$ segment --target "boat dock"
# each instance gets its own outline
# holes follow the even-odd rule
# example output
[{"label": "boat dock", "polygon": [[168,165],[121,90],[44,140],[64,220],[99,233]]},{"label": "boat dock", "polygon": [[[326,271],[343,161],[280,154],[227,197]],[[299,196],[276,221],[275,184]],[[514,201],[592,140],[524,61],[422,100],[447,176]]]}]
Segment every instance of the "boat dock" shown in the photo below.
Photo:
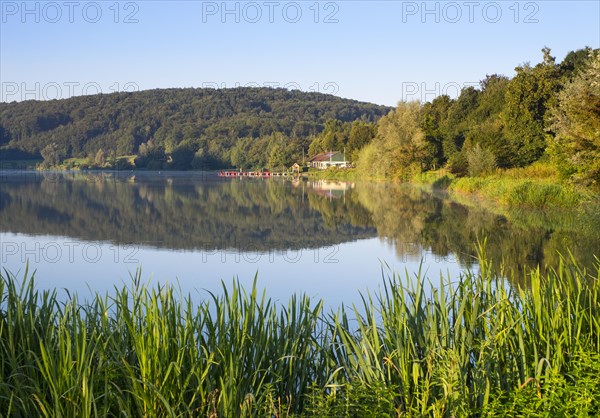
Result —
[{"label": "boat dock", "polygon": [[257,171],[238,171],[230,170],[228,171],[219,171],[218,175],[221,177],[253,177],[257,178],[276,177],[283,177],[292,176],[292,173],[284,172]]}]

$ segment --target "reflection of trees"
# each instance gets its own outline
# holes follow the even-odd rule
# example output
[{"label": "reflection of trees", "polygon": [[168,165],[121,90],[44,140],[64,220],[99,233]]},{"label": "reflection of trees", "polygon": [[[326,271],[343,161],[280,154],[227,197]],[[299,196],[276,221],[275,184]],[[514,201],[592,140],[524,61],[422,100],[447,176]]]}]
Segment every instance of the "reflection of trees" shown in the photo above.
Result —
[{"label": "reflection of trees", "polygon": [[474,260],[478,240],[487,239],[487,254],[498,268],[502,263],[506,269],[514,271],[516,277],[520,278],[525,267],[555,268],[559,262],[559,252],[565,255],[569,249],[578,261],[587,266],[592,265],[594,252],[600,250],[600,212],[591,208],[581,213],[554,213],[510,212],[503,216],[480,208],[461,205],[445,196],[434,196],[430,192],[406,185],[371,185],[359,184],[356,188],[357,200],[369,210],[379,235],[391,239],[395,245],[399,256],[403,257],[414,250],[414,244],[430,250],[437,256],[445,257],[453,253],[464,265],[470,265]]},{"label": "reflection of trees", "polygon": [[393,244],[400,258],[420,258],[419,247],[431,251],[435,256],[455,258],[467,267],[474,262],[477,241],[487,237],[487,252],[497,267],[502,263],[520,278],[524,267],[556,267],[559,261],[558,252],[566,253],[568,248],[577,260],[586,266],[592,265],[600,247],[600,211],[590,208],[579,213],[560,213],[516,211],[501,215],[476,207],[460,204],[444,195],[433,195],[427,191],[407,185],[383,184],[357,184],[346,189],[336,198],[308,183],[277,180],[222,180],[215,177],[194,179],[190,174],[160,176],[138,173],[135,181],[125,176],[88,176],[72,174],[48,178],[38,174],[25,182],[5,175],[0,192],[0,218],[2,231],[65,236],[81,239],[140,244],[177,249],[212,249],[233,248],[243,250],[294,249],[320,247],[378,235]]},{"label": "reflection of trees", "polygon": [[137,173],[135,182],[126,176],[108,176],[98,177],[75,174],[47,178],[37,173],[25,182],[7,175],[2,186],[0,211],[2,231],[36,234],[67,236],[85,240],[97,240],[121,243],[136,243],[176,249],[199,248],[203,249],[226,248],[265,250],[311,248],[376,236],[376,231],[366,222],[354,223],[354,212],[365,212],[362,207],[354,208],[352,204],[337,206],[332,214],[322,213],[308,204],[316,194],[309,189],[293,188],[289,182],[252,180],[239,181],[221,180],[215,177],[204,179],[160,177]]}]

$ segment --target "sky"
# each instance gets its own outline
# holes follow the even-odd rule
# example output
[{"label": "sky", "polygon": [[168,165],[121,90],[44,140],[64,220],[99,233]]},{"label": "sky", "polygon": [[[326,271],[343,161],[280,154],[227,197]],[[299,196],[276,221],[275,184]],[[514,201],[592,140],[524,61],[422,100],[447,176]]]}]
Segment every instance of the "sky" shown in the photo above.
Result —
[{"label": "sky", "polygon": [[342,97],[392,106],[403,100],[430,101],[441,93],[455,97],[462,87],[476,84],[488,74],[514,75],[514,68],[526,62],[537,63],[542,59],[541,49],[547,45],[559,62],[570,51],[585,47],[600,48],[600,1],[313,1],[96,1],[0,1],[0,61],[1,101],[46,100],[89,94],[177,87],[205,87],[270,86],[334,94]]}]

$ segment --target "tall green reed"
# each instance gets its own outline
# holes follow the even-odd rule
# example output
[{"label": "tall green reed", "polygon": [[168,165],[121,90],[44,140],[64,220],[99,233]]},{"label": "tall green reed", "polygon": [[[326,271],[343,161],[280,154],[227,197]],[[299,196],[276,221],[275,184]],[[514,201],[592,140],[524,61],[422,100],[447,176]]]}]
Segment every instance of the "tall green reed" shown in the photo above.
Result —
[{"label": "tall green reed", "polygon": [[538,269],[528,272],[528,287],[509,286],[500,269],[492,268],[481,246],[478,273],[466,273],[454,279],[442,276],[435,282],[418,273],[413,277],[388,274],[380,291],[362,294],[362,304],[323,313],[323,304],[295,294],[285,305],[274,303],[255,283],[246,290],[236,281],[198,302],[169,285],[150,286],[141,282],[141,272],[136,272],[128,286],[117,287],[108,295],[97,295],[81,303],[76,294],[62,302],[55,291],[39,291],[27,270],[22,280],[5,271],[0,280],[0,416],[96,417],[105,416],[157,417],[220,416],[469,416],[535,414],[546,412],[594,414],[600,407],[600,385],[594,378],[600,353],[600,263],[590,272],[577,266],[572,257],[564,257],[558,268],[542,275]]},{"label": "tall green reed", "polygon": [[111,416],[237,416],[263,414],[273,410],[300,411],[307,388],[322,375],[325,364],[320,347],[322,302],[313,303],[307,296],[293,296],[286,306],[278,307],[263,293],[259,294],[255,283],[248,293],[235,281],[231,287],[223,285],[222,295],[194,304],[190,296],[184,297],[169,286],[149,287],[141,282],[141,274],[138,270],[129,287],[115,288],[112,296],[95,296],[91,302],[80,303],[75,296],[65,303],[59,302],[56,291],[39,293],[34,286],[33,276],[26,275],[21,283],[6,271],[0,282],[0,359],[0,416],[51,416],[74,417]]},{"label": "tall green reed", "polygon": [[382,385],[395,388],[394,399],[398,413],[421,416],[469,416],[485,411],[492,398],[518,390],[532,381],[541,389],[551,375],[569,373],[571,359],[584,353],[598,353],[600,348],[600,279],[598,267],[593,275],[577,267],[572,259],[544,277],[536,270],[529,272],[530,287],[514,289],[493,275],[491,266],[480,248],[479,274],[466,273],[455,284],[443,276],[436,286],[418,274],[412,279],[402,281],[396,274],[387,280],[383,289],[374,298],[370,295],[363,297],[362,313],[355,306],[352,317],[357,321],[354,327],[349,326],[351,319],[346,310],[332,318],[336,338],[331,355],[345,372],[338,374],[340,382],[359,382],[366,387]]}]

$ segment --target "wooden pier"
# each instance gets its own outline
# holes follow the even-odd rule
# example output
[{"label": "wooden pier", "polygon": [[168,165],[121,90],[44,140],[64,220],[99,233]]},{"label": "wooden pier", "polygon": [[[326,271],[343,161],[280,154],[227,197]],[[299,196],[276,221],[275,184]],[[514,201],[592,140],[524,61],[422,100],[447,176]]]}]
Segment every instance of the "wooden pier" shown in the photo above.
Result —
[{"label": "wooden pier", "polygon": [[227,171],[221,171],[217,174],[221,177],[249,177],[260,178],[279,177],[283,177],[292,176],[292,173],[284,172],[257,171],[241,171],[229,170]]}]

